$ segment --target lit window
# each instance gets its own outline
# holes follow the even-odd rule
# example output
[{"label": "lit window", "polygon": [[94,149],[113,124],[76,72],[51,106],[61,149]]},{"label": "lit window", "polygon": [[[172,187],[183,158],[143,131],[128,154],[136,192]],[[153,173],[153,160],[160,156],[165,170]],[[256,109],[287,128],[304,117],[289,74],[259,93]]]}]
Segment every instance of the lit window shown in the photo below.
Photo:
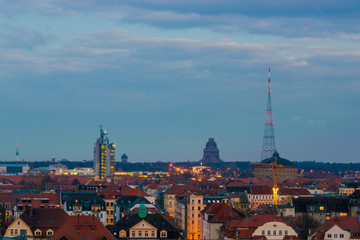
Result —
[{"label": "lit window", "polygon": [[320,208],[320,210],[324,210],[324,206],[320,206],[319,210]]}]

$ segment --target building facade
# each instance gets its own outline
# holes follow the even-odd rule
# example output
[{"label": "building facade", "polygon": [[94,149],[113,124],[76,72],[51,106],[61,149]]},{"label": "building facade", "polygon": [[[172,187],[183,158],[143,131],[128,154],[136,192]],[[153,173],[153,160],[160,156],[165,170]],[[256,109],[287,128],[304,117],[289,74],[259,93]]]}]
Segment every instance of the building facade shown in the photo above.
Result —
[{"label": "building facade", "polygon": [[[278,152],[275,152],[272,157],[261,161],[261,163],[270,164],[271,164],[275,161],[275,157],[278,165],[282,165],[282,167],[278,169],[278,181],[281,182],[288,179],[294,179],[298,177],[298,167],[288,160],[280,157]],[[272,168],[268,166],[255,165],[254,167],[253,165],[253,173],[255,178],[261,179],[268,178],[272,179],[273,177],[273,168]]]},{"label": "building facade", "polygon": [[111,143],[109,142],[109,138],[107,136],[107,132],[100,127],[100,136],[97,140],[95,144],[94,151],[94,174],[96,178],[102,179],[106,177],[107,176],[114,175],[115,171],[115,147],[116,147],[115,143]]}]

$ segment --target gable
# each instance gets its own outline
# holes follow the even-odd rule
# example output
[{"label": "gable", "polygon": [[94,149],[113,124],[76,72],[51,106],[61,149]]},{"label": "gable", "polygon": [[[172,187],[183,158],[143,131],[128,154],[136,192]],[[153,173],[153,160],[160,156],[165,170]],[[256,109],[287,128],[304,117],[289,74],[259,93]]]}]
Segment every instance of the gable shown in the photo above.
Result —
[{"label": "gable", "polygon": [[27,235],[31,235],[32,236],[33,234],[29,226],[19,217],[18,218],[14,220],[14,222],[10,224],[10,225],[7,229],[4,236],[7,237],[11,236],[11,230],[17,229],[18,231],[19,229],[18,233],[21,233],[20,232],[20,229],[26,229],[27,233]]},{"label": "gable", "polygon": [[155,227],[144,220],[141,221],[129,229],[132,230],[136,230],[145,229],[156,230],[156,228]]},{"label": "gable", "polygon": [[327,233],[328,234],[337,234],[335,233],[342,234],[340,233],[344,234],[348,233],[348,232],[342,229],[342,228],[335,224],[336,225],[334,225],[329,229],[325,232],[325,237]]}]

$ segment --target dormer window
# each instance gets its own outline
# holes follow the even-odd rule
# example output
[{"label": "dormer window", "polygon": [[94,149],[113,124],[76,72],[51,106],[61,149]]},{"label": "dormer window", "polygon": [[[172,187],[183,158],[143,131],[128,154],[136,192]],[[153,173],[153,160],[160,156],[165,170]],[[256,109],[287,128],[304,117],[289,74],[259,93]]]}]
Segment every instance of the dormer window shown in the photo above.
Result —
[{"label": "dormer window", "polygon": [[162,238],[166,238],[167,236],[167,232],[164,230],[160,232],[160,237]]},{"label": "dormer window", "polygon": [[125,239],[126,235],[126,231],[125,230],[121,230],[119,233],[120,238],[121,237],[124,237]]},{"label": "dormer window", "polygon": [[46,233],[47,236],[52,236],[53,234],[53,232],[50,228]]},{"label": "dormer window", "polygon": [[74,205],[73,208],[74,211],[82,211],[82,205]]},{"label": "dormer window", "polygon": [[98,205],[92,205],[92,211],[95,212],[99,212],[100,210],[100,206]]},{"label": "dormer window", "polygon": [[35,232],[35,236],[41,236],[42,232],[41,230],[37,229]]}]

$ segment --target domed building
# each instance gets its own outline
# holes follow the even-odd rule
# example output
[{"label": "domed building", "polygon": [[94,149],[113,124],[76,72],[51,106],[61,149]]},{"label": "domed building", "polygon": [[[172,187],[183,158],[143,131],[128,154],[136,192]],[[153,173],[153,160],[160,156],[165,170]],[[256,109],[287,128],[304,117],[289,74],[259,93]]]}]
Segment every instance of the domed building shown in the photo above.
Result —
[{"label": "domed building", "polygon": [[[270,164],[274,163],[276,157],[276,160],[278,165],[282,165],[283,167],[278,169],[278,181],[281,182],[288,179],[294,179],[298,177],[298,167],[290,161],[286,159],[280,157],[278,152],[275,151],[272,157],[264,160],[260,162],[266,164]],[[253,176],[259,179],[269,178],[273,179],[273,169],[269,166],[254,165],[253,168]]]},{"label": "domed building", "polygon": [[219,163],[224,161],[222,159],[221,161],[219,154],[219,150],[215,141],[214,138],[209,138],[209,139],[204,150],[203,151],[203,157],[200,161],[200,162],[205,163]]}]

